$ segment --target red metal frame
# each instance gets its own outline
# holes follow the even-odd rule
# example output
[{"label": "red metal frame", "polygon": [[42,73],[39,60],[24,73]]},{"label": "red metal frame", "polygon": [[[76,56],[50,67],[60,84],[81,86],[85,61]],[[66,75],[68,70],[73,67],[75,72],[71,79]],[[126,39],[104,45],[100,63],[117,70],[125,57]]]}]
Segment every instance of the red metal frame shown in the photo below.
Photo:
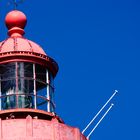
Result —
[{"label": "red metal frame", "polygon": [[12,51],[14,52],[10,52],[0,53],[0,64],[2,64],[12,62],[27,62],[36,63],[46,67],[47,68],[52,72],[53,76],[54,77],[55,77],[58,71],[58,65],[53,59],[48,56],[42,54],[38,54],[33,52],[25,52],[27,51],[22,52],[18,52]]}]

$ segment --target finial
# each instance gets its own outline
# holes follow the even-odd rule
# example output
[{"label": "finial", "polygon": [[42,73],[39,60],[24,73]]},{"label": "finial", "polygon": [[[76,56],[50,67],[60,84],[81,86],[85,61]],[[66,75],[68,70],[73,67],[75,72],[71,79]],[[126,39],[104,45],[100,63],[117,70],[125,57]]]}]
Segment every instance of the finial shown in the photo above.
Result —
[{"label": "finial", "polygon": [[24,29],[27,22],[27,19],[24,13],[20,11],[16,10],[14,10],[10,12],[6,15],[5,22],[5,23],[8,29],[8,35],[12,37],[15,36],[23,36],[24,34]]},{"label": "finial", "polygon": [[13,0],[14,8],[16,10],[18,5],[17,2],[17,0]]},{"label": "finial", "polygon": [[11,0],[7,3],[11,5],[11,4],[15,7],[13,7],[15,11],[17,9],[18,5],[24,2],[24,0]]}]

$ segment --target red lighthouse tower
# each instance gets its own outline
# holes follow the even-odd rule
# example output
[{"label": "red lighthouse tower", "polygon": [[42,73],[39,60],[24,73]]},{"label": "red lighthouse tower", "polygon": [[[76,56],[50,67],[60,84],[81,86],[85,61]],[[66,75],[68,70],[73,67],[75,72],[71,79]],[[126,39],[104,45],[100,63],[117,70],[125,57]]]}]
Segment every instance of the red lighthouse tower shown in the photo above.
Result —
[{"label": "red lighthouse tower", "polygon": [[6,15],[5,22],[8,29],[8,33],[9,37],[5,40],[0,43],[0,140],[86,140],[85,136],[81,134],[78,128],[74,128],[67,125],[55,114],[55,107],[53,99],[54,93],[54,88],[53,81],[56,75],[58,70],[58,66],[56,62],[45,53],[41,47],[37,44],[25,38],[24,37],[24,28],[26,24],[27,20],[25,14],[17,10],[13,10]]}]

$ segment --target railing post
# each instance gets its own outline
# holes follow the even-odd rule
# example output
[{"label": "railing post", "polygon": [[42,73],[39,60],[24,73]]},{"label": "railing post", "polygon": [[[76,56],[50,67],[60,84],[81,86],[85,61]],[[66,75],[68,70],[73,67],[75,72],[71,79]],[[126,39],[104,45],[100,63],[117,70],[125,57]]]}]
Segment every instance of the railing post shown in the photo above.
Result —
[{"label": "railing post", "polygon": [[37,99],[36,86],[36,77],[35,64],[33,64],[33,73],[34,85],[34,92],[33,90],[34,94],[34,104],[36,110],[37,108]]},{"label": "railing post", "polygon": [[2,98],[1,95],[2,97],[1,88],[1,75],[0,77],[0,110],[2,110],[2,103],[1,105],[2,101],[1,103]]},{"label": "railing post", "polygon": [[18,62],[15,62],[15,69],[16,81],[16,108],[20,107],[18,105],[18,95],[19,97],[18,92]]},{"label": "railing post", "polygon": [[46,78],[47,90],[47,97],[48,101],[47,106],[47,111],[50,112],[50,97],[49,84],[49,73],[47,68],[46,70]]}]

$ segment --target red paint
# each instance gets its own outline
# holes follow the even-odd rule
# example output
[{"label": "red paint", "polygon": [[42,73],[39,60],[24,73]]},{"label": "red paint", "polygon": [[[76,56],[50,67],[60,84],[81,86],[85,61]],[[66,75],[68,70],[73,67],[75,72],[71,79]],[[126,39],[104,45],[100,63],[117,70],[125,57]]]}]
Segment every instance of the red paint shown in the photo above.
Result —
[{"label": "red paint", "polygon": [[50,120],[52,121],[37,119],[33,119],[29,114],[26,118],[22,119],[16,119],[2,120],[1,123],[2,128],[1,131],[1,135],[0,140],[86,140],[86,138],[80,133],[79,129],[57,122],[59,121]]},{"label": "red paint", "polygon": [[[71,127],[65,124],[64,123],[62,119],[54,113],[46,112],[42,110],[23,108],[21,109],[14,109],[4,110],[0,111],[0,140],[87,140],[85,136],[81,134],[79,129],[74,127]],[[27,62],[36,63],[48,68],[51,72],[55,78],[58,71],[58,66],[56,62],[46,54],[42,48],[37,44],[31,41],[26,39],[23,37],[24,33],[24,29],[27,21],[26,16],[22,12],[15,10],[8,13],[5,19],[5,22],[8,29],[8,32],[9,38],[0,43],[0,65],[11,62]]]},{"label": "red paint", "polygon": [[10,12],[9,12],[6,17],[5,20],[6,25],[9,30],[8,32],[9,36],[22,36],[24,34],[24,30],[23,30],[27,22],[27,21],[26,17],[24,13],[20,11],[15,10]]}]

